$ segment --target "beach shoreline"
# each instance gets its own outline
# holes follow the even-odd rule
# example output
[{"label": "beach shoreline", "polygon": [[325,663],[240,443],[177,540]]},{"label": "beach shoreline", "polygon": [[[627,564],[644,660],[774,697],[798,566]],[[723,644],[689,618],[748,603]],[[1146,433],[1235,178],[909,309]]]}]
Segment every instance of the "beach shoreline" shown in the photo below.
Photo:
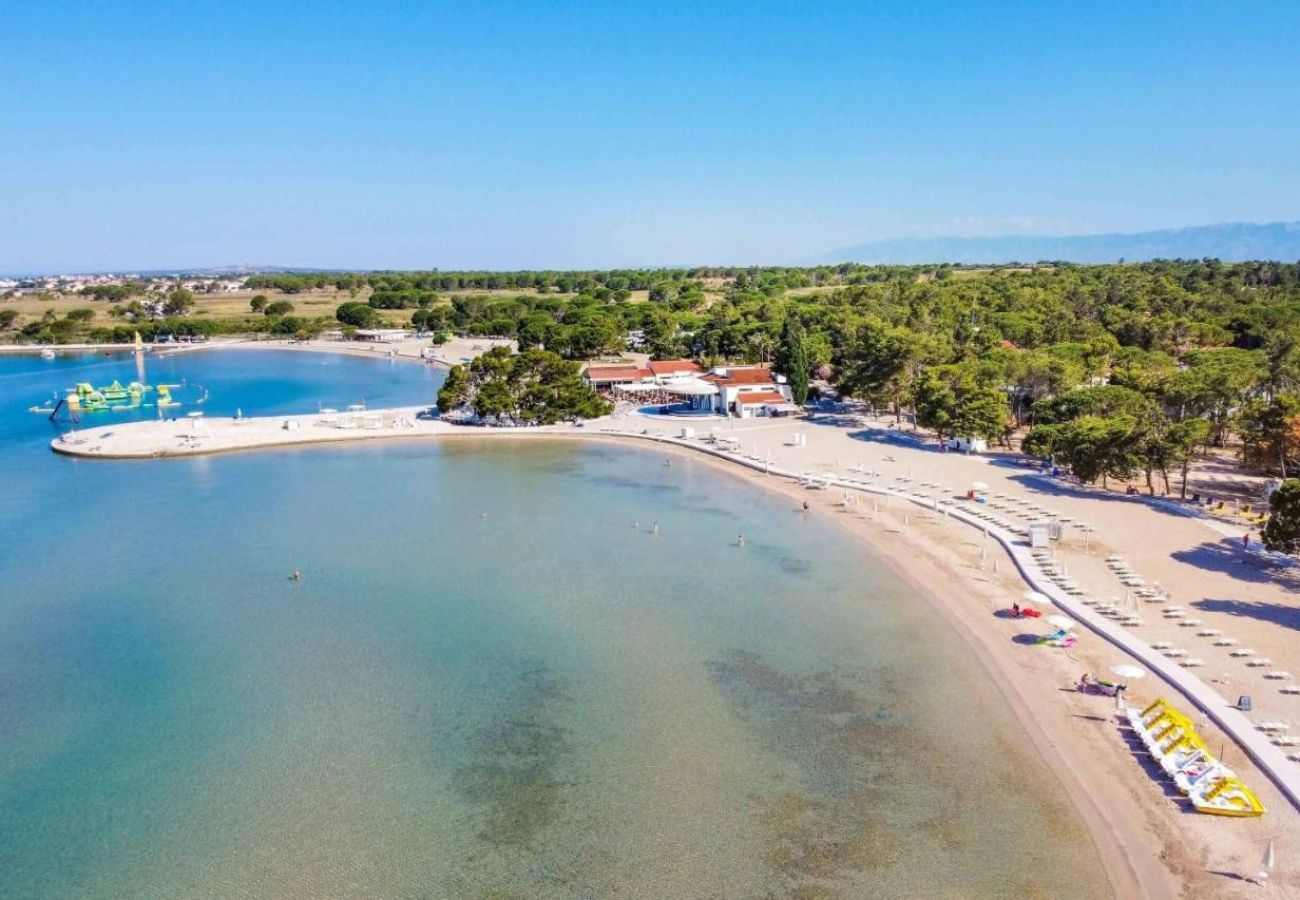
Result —
[{"label": "beach shoreline", "polygon": [[[365,439],[424,440],[431,437],[467,440],[579,440],[600,442],[695,459],[727,475],[811,504],[811,515],[830,515],[920,594],[935,612],[957,631],[1013,711],[1038,755],[1047,763],[1087,827],[1116,896],[1234,897],[1233,892],[1208,872],[1211,862],[1220,869],[1249,865],[1250,840],[1223,841],[1212,838],[1215,822],[1199,822],[1161,799],[1162,787],[1129,753],[1104,702],[1074,694],[1061,696],[1081,670],[1104,671],[1104,647],[1085,663],[1067,656],[1009,650],[1007,628],[992,613],[1019,596],[1026,584],[1014,564],[1003,567],[1002,577],[977,588],[984,550],[977,562],[945,544],[975,544],[960,540],[975,533],[967,523],[942,523],[941,527],[957,529],[958,541],[915,540],[918,526],[896,528],[899,508],[879,517],[854,517],[830,502],[832,491],[811,491],[785,476],[768,476],[736,460],[723,459],[704,447],[666,442],[663,434],[612,434],[594,427],[559,426],[528,429],[494,429],[450,425],[434,419],[420,420],[418,432],[387,427],[375,430],[312,432],[301,426],[292,433],[279,424],[298,417],[286,416],[261,421],[273,427],[260,437],[252,431],[258,420],[209,422],[239,440],[233,446],[201,443],[167,451],[117,453],[52,443],[53,449],[70,455],[106,459],[180,457],[215,453],[340,444],[356,446]],[[129,429],[177,429],[185,420],[116,426],[117,437]],[[1272,799],[1271,815],[1286,815],[1288,829],[1294,830],[1294,811]],[[1096,726],[1083,739],[1071,722],[1075,719],[1092,720]],[[953,602],[954,588],[980,597],[976,604]],[[1264,774],[1233,764],[1258,787]],[[426,406],[370,413],[412,416]],[[1277,872],[1273,884],[1284,884],[1289,874]]]},{"label": "beach shoreline", "polygon": [[[937,559],[922,551],[930,541],[909,544],[904,554],[888,534],[836,513],[824,492],[809,492],[784,477],[764,475],[694,448],[586,429],[546,430],[489,429],[444,425],[441,431],[416,434],[378,433],[392,441],[421,441],[432,437],[462,441],[578,441],[600,443],[697,461],[722,474],[791,499],[793,516],[798,513],[802,499],[815,503],[810,513],[828,516],[917,592],[974,653],[982,669],[997,683],[998,693],[1010,707],[1039,757],[1049,766],[1091,835],[1115,896],[1172,897],[1197,873],[1191,870],[1177,871],[1166,864],[1167,852],[1150,847],[1151,823],[1123,792],[1110,789],[1117,772],[1098,761],[1091,751],[1079,753],[1070,735],[1051,714],[1041,690],[1031,690],[1032,678],[1004,654],[1003,636],[989,627],[986,614],[944,599],[953,584],[960,584],[970,576],[951,560]],[[206,451],[212,453],[318,447],[333,443],[354,447],[362,446],[365,435],[355,435],[356,439],[329,439],[282,442],[269,446]],[[1132,771],[1118,779],[1139,782],[1148,777],[1130,761],[1122,760]],[[1006,566],[1006,575],[1024,585],[1013,565]],[[196,453],[170,455],[176,459]]]}]

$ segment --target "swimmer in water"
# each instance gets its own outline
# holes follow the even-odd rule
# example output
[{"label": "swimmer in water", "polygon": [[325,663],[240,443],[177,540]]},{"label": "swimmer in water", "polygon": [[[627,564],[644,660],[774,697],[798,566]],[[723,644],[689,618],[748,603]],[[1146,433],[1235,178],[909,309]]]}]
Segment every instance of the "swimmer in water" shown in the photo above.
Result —
[{"label": "swimmer in water", "polygon": [[652,528],[652,534],[657,535],[659,534],[659,523],[655,522]]},{"label": "swimmer in water", "polygon": [[301,574],[298,569],[294,569],[291,577],[294,582],[301,582]]},{"label": "swimmer in water", "polygon": [[746,541],[744,535],[740,534],[737,541],[738,546],[744,548]]}]

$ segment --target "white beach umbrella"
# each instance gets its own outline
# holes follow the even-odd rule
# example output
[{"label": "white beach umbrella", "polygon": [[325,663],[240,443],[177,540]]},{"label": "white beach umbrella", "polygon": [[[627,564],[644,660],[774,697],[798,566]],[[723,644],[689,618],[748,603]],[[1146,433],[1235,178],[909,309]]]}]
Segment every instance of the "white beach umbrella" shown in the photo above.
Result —
[{"label": "white beach umbrella", "polygon": [[1270,839],[1262,864],[1262,868],[1256,880],[1261,884],[1266,884],[1270,876],[1270,870],[1275,866],[1275,859],[1274,840]]},{"label": "white beach umbrella", "polygon": [[981,481],[977,481],[972,483],[972,490],[979,492],[988,492],[988,485]]},{"label": "white beach umbrella", "polygon": [[1063,630],[1067,630],[1074,627],[1076,624],[1073,620],[1061,615],[1053,615],[1045,618],[1045,621]]},{"label": "white beach umbrella", "polygon": [[1124,678],[1137,679],[1143,678],[1146,674],[1145,670],[1137,666],[1129,664],[1119,664],[1111,667],[1111,672]]},{"label": "white beach umbrella", "polygon": [[1029,590],[1023,593],[1022,597],[1024,601],[1031,603],[1050,603],[1051,599],[1039,591]]}]

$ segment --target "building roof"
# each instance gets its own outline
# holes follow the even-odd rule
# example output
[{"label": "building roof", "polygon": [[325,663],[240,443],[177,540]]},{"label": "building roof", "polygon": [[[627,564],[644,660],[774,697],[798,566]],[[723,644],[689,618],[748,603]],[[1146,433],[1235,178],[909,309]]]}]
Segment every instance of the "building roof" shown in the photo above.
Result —
[{"label": "building roof", "polygon": [[617,381],[622,380],[637,381],[650,376],[650,371],[633,365],[625,366],[589,366],[584,374],[589,381]]},{"label": "building roof", "polygon": [[787,402],[786,398],[778,392],[760,391],[755,392],[742,393],[737,396],[736,401],[739,404],[751,405],[756,404],[783,404]]},{"label": "building roof", "polygon": [[769,368],[761,366],[745,366],[743,367],[728,367],[723,374],[715,372],[703,377],[720,384],[737,385],[755,385],[776,384],[773,372]]},{"label": "building roof", "polygon": [[648,363],[649,370],[656,376],[689,372],[695,373],[703,371],[696,361],[685,359],[678,360],[653,360]]}]

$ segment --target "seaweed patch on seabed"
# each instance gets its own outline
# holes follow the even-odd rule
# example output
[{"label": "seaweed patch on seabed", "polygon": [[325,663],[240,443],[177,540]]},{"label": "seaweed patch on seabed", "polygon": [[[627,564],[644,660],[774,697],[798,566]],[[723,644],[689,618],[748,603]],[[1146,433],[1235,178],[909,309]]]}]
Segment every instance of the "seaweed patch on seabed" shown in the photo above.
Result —
[{"label": "seaweed patch on seabed", "polygon": [[459,791],[481,810],[481,826],[477,836],[488,848],[533,850],[545,830],[563,814],[565,782],[559,773],[571,747],[567,730],[557,723],[558,708],[568,700],[560,683],[541,665],[519,673],[513,699],[480,727],[473,739],[473,762],[455,772]]},{"label": "seaweed patch on seabed", "polygon": [[848,684],[848,675],[824,672],[798,677],[776,668],[755,652],[737,651],[707,664],[711,675],[745,721],[753,726],[762,741],[790,766],[774,776],[771,789],[753,795],[754,823],[766,846],[765,861],[775,877],[775,896],[824,897],[852,894],[862,889],[865,878],[881,889],[904,859],[903,829],[898,822],[882,822],[882,811],[901,808],[908,784],[915,783],[918,745],[913,727],[899,719],[890,703],[900,695],[887,670],[870,675],[884,701],[871,701]]}]

